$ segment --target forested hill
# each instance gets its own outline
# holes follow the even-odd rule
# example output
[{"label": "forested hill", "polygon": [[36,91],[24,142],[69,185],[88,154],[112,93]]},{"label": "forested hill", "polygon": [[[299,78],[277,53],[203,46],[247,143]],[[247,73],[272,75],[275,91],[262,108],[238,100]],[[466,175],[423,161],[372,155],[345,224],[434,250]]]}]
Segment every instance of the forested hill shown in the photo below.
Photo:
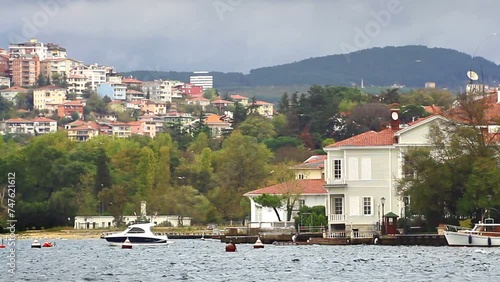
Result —
[{"label": "forested hill", "polygon": [[[481,57],[477,57],[472,60],[470,55],[455,50],[440,48],[430,48],[423,46],[404,46],[396,47],[373,48],[355,52],[345,55],[334,55],[312,58],[293,63],[251,70],[250,74],[213,72],[215,87],[261,86],[280,85],[311,85],[315,84],[326,85],[352,85],[352,83],[359,85],[363,79],[365,86],[386,86],[396,84],[406,85],[408,87],[423,87],[425,83],[429,81],[436,82],[438,87],[447,87],[451,89],[458,89],[468,82],[466,72],[472,67],[479,75],[484,74],[484,83],[500,83],[500,66]],[[141,80],[164,79],[174,79],[184,81],[189,81],[190,72],[183,72],[133,71],[124,74],[131,75]]]}]

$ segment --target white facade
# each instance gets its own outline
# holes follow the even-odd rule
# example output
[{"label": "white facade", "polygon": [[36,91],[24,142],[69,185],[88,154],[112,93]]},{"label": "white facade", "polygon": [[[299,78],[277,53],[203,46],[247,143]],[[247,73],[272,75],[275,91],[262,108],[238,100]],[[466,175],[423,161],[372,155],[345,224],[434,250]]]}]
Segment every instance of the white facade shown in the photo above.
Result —
[{"label": "white facade", "polygon": [[102,83],[106,83],[107,79],[107,75],[113,73],[113,67],[101,66],[97,64],[93,65],[86,65],[78,66],[71,70],[71,75],[76,75],[83,76],[87,79],[87,83],[89,83],[89,87],[94,91],[96,91],[98,86]]},{"label": "white facade", "polygon": [[87,79],[85,76],[73,75],[72,75],[67,78],[68,88],[67,86],[68,93],[72,93],[76,94],[78,99],[84,98],[82,96],[83,92],[88,88],[86,87]]},{"label": "white facade", "polygon": [[41,134],[52,133],[57,131],[57,121],[41,117],[39,117],[32,120],[28,120],[19,118],[6,120],[2,124],[2,130],[3,134],[27,134],[36,135]]},{"label": "white facade", "polygon": [[28,42],[20,43],[10,43],[9,46],[9,54],[12,56],[24,54],[37,54],[39,58],[40,61],[47,59],[48,55],[48,48],[42,42],[38,42],[37,39],[32,39]]},{"label": "white facade", "polygon": [[195,75],[190,76],[190,83],[198,86],[202,86],[204,90],[208,89],[213,88],[213,76],[209,75],[208,76],[209,72],[207,71],[200,71],[192,73]]},{"label": "white facade", "polygon": [[183,85],[184,83],[180,81],[166,80],[157,80],[153,81],[143,82],[142,90],[145,94],[145,95],[149,94],[150,100],[155,102],[159,102],[163,103],[172,102],[172,98],[182,97],[178,92],[175,87],[179,85]]},{"label": "white facade", "polygon": [[[275,226],[278,221],[278,218],[273,208],[268,207],[264,207],[254,202],[253,197],[249,197],[250,201],[251,213],[250,221],[252,226],[265,227],[270,227]],[[305,205],[309,207],[318,206],[326,206],[326,199],[325,195],[315,195],[303,194],[297,202],[296,207],[292,213],[291,221],[293,221],[293,217],[297,215],[299,208]],[[286,222],[287,212],[285,208],[278,208],[278,213],[282,222]]]},{"label": "white facade", "polygon": [[0,76],[0,86],[4,86],[11,87],[10,81],[9,77],[6,77]]},{"label": "white facade", "polygon": [[[403,156],[407,149],[413,146],[424,146],[429,144],[428,136],[431,125],[438,123],[445,119],[439,116],[434,116],[398,131],[389,129],[379,132],[367,132],[324,148],[328,155],[325,165],[326,188],[328,192],[326,209],[330,230],[342,230],[357,229],[361,231],[373,231],[377,230],[383,215],[392,212],[401,216],[403,209],[402,199],[398,195],[396,189],[396,182],[402,175]],[[391,144],[382,145],[369,143],[378,142],[381,138],[387,140]],[[360,144],[358,140],[367,140],[365,144]],[[382,203],[383,197],[386,203]]]},{"label": "white facade", "polygon": [[[74,219],[74,229],[87,229],[108,228],[112,228],[116,227],[116,223],[113,216],[106,216],[98,215],[96,216],[76,216]],[[148,221],[149,220],[159,226],[163,226],[170,225],[168,226],[178,227],[181,220],[183,226],[191,226],[191,217],[183,217],[180,221],[180,218],[176,215],[159,215],[155,217],[148,217]],[[123,216],[122,221],[127,225],[136,223],[137,217],[133,215],[131,216]]]}]

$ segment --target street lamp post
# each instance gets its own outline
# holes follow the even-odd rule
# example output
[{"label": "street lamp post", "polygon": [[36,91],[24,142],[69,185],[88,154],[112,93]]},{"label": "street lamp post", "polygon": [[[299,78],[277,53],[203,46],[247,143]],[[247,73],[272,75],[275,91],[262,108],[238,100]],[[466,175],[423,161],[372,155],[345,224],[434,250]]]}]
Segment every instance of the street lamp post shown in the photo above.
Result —
[{"label": "street lamp post", "polygon": [[407,196],[403,197],[404,209],[404,220],[403,233],[406,234],[408,233],[407,213],[407,207],[409,203],[409,198],[410,197]]},{"label": "street lamp post", "polygon": [[491,208],[491,201],[492,195],[490,194],[487,195],[488,201],[488,218],[491,218],[491,210],[490,212]]},{"label": "street lamp post", "polygon": [[381,224],[382,228],[381,231],[382,235],[385,235],[385,224],[384,220],[385,222],[384,209],[385,201],[385,197],[382,197],[380,200],[382,207],[382,226]]}]

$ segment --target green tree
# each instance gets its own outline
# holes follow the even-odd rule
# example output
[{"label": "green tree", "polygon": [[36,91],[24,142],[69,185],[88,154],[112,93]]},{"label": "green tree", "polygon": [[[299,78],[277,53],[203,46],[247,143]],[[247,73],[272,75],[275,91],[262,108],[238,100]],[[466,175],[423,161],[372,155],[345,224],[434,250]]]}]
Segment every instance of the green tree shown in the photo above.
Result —
[{"label": "green tree", "polygon": [[252,137],[242,135],[240,131],[234,131],[223,143],[222,149],[216,152],[215,161],[215,172],[222,186],[236,188],[241,187],[247,189],[253,189],[259,186],[269,173],[268,164],[273,154],[262,144],[258,143],[256,139]]},{"label": "green tree", "polygon": [[280,196],[267,194],[263,194],[259,196],[254,198],[254,202],[264,207],[268,207],[273,208],[278,219],[278,221],[282,221],[281,220],[278,210],[280,208],[283,206],[282,199]]},{"label": "green tree", "polygon": [[273,124],[271,119],[258,115],[250,115],[245,121],[240,124],[239,129],[242,133],[244,135],[252,136],[256,138],[260,142],[266,139],[272,138],[276,135]]},{"label": "green tree", "polygon": [[290,108],[290,103],[289,99],[288,94],[286,91],[282,96],[278,104],[278,107],[277,112],[281,114],[285,114],[289,112]]},{"label": "green tree", "polygon": [[105,150],[102,147],[98,149],[98,156],[96,160],[96,171],[97,171],[95,179],[94,192],[96,195],[101,192],[105,188],[110,188],[112,185],[112,179],[111,179],[109,166],[110,160]]},{"label": "green tree", "polygon": [[[459,119],[465,123],[449,122],[433,126],[429,135],[430,145],[426,147],[420,147],[409,149],[404,158],[403,170],[404,176],[398,183],[399,191],[404,195],[411,196],[412,210],[425,216],[429,228],[433,228],[439,223],[453,220],[456,225],[458,218],[468,217],[479,221],[489,204],[488,196],[500,192],[500,181],[498,177],[499,170],[497,165],[499,161],[498,147],[493,141],[491,134],[487,134],[480,128],[487,123],[484,100],[477,100],[470,96],[463,96],[460,101]],[[492,205],[499,204],[497,197],[492,200]]]}]

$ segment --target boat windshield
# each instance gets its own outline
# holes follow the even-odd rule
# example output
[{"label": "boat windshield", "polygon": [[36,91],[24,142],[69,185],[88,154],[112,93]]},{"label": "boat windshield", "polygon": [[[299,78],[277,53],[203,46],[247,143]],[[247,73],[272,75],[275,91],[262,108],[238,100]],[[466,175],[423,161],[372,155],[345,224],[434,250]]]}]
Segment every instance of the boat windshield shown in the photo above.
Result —
[{"label": "boat windshield", "polygon": [[144,229],[137,227],[133,227],[126,233],[145,233]]}]

